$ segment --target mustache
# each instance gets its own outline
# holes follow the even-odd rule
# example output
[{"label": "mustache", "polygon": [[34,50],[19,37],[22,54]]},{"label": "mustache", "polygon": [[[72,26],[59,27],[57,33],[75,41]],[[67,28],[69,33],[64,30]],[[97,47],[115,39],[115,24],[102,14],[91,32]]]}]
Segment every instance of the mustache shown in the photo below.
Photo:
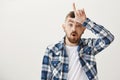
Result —
[{"label": "mustache", "polygon": [[71,32],[71,36],[73,34],[77,34],[77,32],[75,31],[73,32]]}]

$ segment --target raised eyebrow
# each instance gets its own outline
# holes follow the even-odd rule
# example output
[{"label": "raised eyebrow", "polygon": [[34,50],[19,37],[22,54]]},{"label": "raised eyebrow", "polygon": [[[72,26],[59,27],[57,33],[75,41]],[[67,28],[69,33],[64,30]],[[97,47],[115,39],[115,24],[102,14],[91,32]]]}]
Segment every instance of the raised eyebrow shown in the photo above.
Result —
[{"label": "raised eyebrow", "polygon": [[69,19],[68,22],[75,22],[73,20]]}]

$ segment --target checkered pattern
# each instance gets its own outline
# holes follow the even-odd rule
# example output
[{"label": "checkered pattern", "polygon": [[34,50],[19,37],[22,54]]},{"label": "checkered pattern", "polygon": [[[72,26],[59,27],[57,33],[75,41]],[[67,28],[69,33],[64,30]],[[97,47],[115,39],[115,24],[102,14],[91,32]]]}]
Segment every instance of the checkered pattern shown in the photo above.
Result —
[{"label": "checkered pattern", "polygon": [[[92,22],[88,17],[85,22],[84,21],[83,26],[90,30],[93,33],[99,37],[97,38],[81,38],[80,40],[78,49],[77,49],[79,54],[78,54],[80,62],[82,66],[82,67],[86,74],[89,80],[98,80],[97,73],[97,68],[95,59],[95,55],[104,49],[114,40],[114,36],[107,30],[102,26],[97,24],[94,22]],[[42,68],[41,75],[41,80],[67,80],[67,76],[69,69],[69,63],[68,56],[66,52],[64,42],[64,38],[63,40],[51,46],[48,46],[46,50],[45,54],[43,58]]]}]

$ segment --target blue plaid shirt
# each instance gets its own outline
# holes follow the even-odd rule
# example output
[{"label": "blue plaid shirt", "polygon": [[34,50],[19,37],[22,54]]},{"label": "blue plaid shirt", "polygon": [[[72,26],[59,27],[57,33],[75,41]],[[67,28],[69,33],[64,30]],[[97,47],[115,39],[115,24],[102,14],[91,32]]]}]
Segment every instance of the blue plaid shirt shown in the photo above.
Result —
[{"label": "blue plaid shirt", "polygon": [[[97,38],[81,38],[78,45],[78,54],[80,63],[82,66],[82,68],[85,72],[89,80],[98,80],[97,73],[97,68],[95,59],[95,55],[104,49],[114,40],[114,36],[106,29],[102,26],[97,24],[94,22],[92,22],[88,17],[85,22],[82,25],[88,29],[93,33],[99,37]],[[68,56],[66,52],[64,41],[64,38],[63,40],[53,45],[48,46],[46,50],[45,54],[43,58],[42,67],[41,76],[41,80],[67,80],[67,76],[69,69],[69,60]]]}]

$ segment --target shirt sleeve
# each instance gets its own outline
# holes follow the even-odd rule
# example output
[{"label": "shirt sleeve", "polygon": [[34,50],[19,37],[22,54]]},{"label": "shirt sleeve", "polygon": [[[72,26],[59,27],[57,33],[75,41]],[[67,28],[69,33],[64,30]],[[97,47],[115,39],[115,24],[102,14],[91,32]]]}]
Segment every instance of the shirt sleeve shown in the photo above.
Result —
[{"label": "shirt sleeve", "polygon": [[52,75],[51,69],[50,62],[49,49],[47,48],[45,52],[45,56],[44,54],[42,64],[41,76],[41,80],[50,80]]},{"label": "shirt sleeve", "polygon": [[101,25],[97,24],[94,22],[92,22],[88,17],[82,25],[88,29],[98,37],[99,38],[95,38],[91,39],[92,41],[92,46],[94,51],[94,55],[96,55],[96,54],[104,49],[109,45],[110,45],[110,44],[114,39],[114,37],[111,32],[106,29]]}]

